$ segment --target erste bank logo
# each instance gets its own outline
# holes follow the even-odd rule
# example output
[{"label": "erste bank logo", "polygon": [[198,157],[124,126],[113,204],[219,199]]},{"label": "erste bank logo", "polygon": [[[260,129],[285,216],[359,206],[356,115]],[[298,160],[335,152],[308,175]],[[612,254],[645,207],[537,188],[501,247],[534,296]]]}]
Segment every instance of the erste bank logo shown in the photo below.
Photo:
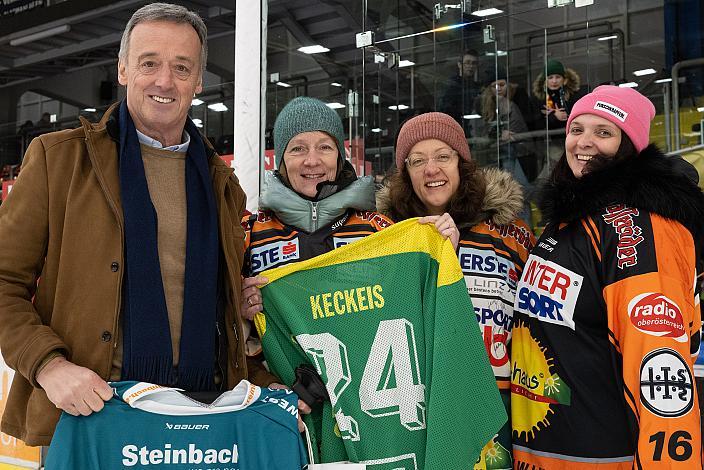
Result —
[{"label": "erste bank logo", "polygon": [[300,256],[299,241],[297,237],[293,239],[270,243],[257,247],[251,248],[250,255],[252,272],[257,273],[276,266],[284,262],[298,260]]}]

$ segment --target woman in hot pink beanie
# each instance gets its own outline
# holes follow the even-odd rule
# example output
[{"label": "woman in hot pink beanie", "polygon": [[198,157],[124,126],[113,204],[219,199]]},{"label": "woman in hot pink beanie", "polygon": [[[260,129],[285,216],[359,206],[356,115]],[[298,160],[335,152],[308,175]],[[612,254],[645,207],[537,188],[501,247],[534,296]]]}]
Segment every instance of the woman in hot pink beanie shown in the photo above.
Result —
[{"label": "woman in hot pink beanie", "polygon": [[547,226],[527,262],[518,283],[513,322],[511,397],[514,455],[516,467],[562,469],[575,468],[701,468],[700,411],[692,367],[699,347],[701,322],[697,276],[701,271],[701,242],[704,231],[704,196],[695,183],[682,172],[682,160],[666,156],[654,145],[648,145],[650,125],[656,111],[650,100],[633,89],[601,85],[575,103],[568,119],[564,152],[538,199]]}]

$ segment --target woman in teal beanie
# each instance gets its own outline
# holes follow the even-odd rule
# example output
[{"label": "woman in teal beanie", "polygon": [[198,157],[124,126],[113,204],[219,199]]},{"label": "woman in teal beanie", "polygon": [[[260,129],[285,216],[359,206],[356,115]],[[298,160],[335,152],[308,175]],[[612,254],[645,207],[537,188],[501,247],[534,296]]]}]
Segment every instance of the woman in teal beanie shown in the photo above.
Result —
[{"label": "woman in teal beanie", "polygon": [[[289,102],[279,113],[274,126],[274,141],[277,171],[266,173],[260,199],[260,207],[256,213],[241,220],[246,230],[241,314],[250,321],[262,308],[262,298],[258,286],[268,281],[257,273],[267,269],[311,258],[380,230],[392,224],[388,218],[375,212],[374,182],[371,176],[358,178],[353,167],[344,156],[344,134],[342,122],[337,113],[320,100],[307,97],[298,97]],[[256,341],[249,341],[249,355],[257,355],[261,351]]]}]

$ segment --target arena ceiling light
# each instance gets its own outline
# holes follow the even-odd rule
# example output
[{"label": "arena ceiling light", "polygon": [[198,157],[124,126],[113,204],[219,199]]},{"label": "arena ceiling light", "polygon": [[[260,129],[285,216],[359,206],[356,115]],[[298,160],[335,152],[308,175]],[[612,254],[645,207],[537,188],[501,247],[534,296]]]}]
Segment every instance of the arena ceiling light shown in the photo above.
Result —
[{"label": "arena ceiling light", "polygon": [[606,36],[598,38],[597,40],[600,41],[605,41],[615,39],[619,38],[618,37],[617,35],[609,35],[611,36]]},{"label": "arena ceiling light", "polygon": [[96,108],[84,108],[83,111],[88,112],[96,112]]},{"label": "arena ceiling light", "polygon": [[634,88],[638,86],[638,83],[634,82],[628,82],[626,83],[622,83],[618,85],[619,87],[630,88]]},{"label": "arena ceiling light", "polygon": [[471,14],[475,16],[482,17],[503,13],[503,10],[502,10],[495,8],[490,8],[486,9],[483,9],[472,12]]},{"label": "arena ceiling light", "polygon": [[282,87],[286,88],[290,88],[293,86],[285,82],[278,81],[277,83],[276,81],[276,85]]},{"label": "arena ceiling light", "polygon": [[657,73],[655,72],[657,71],[651,68],[646,68],[648,69],[643,69],[634,71],[633,74],[637,76],[643,76],[653,74]]},{"label": "arena ceiling light", "polygon": [[343,85],[337,82],[333,82],[329,85],[336,87],[343,87]]},{"label": "arena ceiling light", "polygon": [[228,110],[227,106],[226,106],[221,102],[217,103],[215,103],[207,106],[209,109],[215,112],[223,112]]},{"label": "arena ceiling light", "polygon": [[407,105],[403,104],[398,104],[400,105],[392,105],[387,108],[394,111],[399,110],[405,110],[410,108]]},{"label": "arena ceiling light", "polygon": [[415,65],[415,62],[408,60],[403,59],[405,60],[400,60],[398,64],[399,68],[404,67]]},{"label": "arena ceiling light", "polygon": [[463,118],[467,120],[478,119],[482,117],[478,114],[465,114],[467,115],[463,115]]},{"label": "arena ceiling light", "polygon": [[345,108],[345,105],[341,103],[337,102],[329,102],[331,103],[326,103],[327,106],[332,109],[338,109]]},{"label": "arena ceiling light", "polygon": [[197,98],[194,98],[192,101],[192,106],[198,106],[204,103],[204,101]]},{"label": "arena ceiling light", "polygon": [[672,82],[672,78],[662,78],[664,79],[659,79],[654,82],[655,83],[659,84],[664,83]]},{"label": "arena ceiling light", "polygon": [[330,49],[325,47],[321,45],[309,45],[311,46],[307,46],[299,47],[298,50],[299,51],[306,54],[311,54],[328,52]]},{"label": "arena ceiling light", "polygon": [[379,133],[383,131],[382,130],[381,128],[373,128],[372,127],[371,132],[375,133]]},{"label": "arena ceiling light", "polygon": [[197,118],[196,119],[192,119],[192,121],[196,127],[201,128],[203,127],[202,120]]},{"label": "arena ceiling light", "polygon": [[66,24],[30,34],[13,39],[9,42],[11,46],[17,46],[54,36],[60,34],[68,32],[71,30],[70,25]]}]

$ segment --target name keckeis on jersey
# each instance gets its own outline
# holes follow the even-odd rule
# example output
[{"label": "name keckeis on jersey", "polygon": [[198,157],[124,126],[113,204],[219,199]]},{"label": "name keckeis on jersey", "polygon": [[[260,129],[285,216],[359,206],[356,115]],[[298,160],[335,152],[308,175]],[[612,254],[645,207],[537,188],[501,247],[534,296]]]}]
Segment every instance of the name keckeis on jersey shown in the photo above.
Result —
[{"label": "name keckeis on jersey", "polygon": [[382,286],[377,284],[372,286],[366,286],[349,289],[328,292],[310,296],[310,302],[313,319],[329,318],[338,315],[383,308],[385,303]]},{"label": "name keckeis on jersey", "polygon": [[644,241],[641,227],[634,222],[633,217],[639,215],[638,209],[632,208],[622,205],[614,205],[606,208],[606,212],[601,216],[605,222],[613,227],[618,237],[617,252],[617,264],[620,269],[627,267],[635,266],[638,262],[638,254],[636,246]]},{"label": "name keckeis on jersey", "polygon": [[553,262],[545,260],[535,255],[530,255],[523,272],[517,291],[515,310],[542,321],[575,329],[574,314],[575,305],[583,283],[583,276]]}]

